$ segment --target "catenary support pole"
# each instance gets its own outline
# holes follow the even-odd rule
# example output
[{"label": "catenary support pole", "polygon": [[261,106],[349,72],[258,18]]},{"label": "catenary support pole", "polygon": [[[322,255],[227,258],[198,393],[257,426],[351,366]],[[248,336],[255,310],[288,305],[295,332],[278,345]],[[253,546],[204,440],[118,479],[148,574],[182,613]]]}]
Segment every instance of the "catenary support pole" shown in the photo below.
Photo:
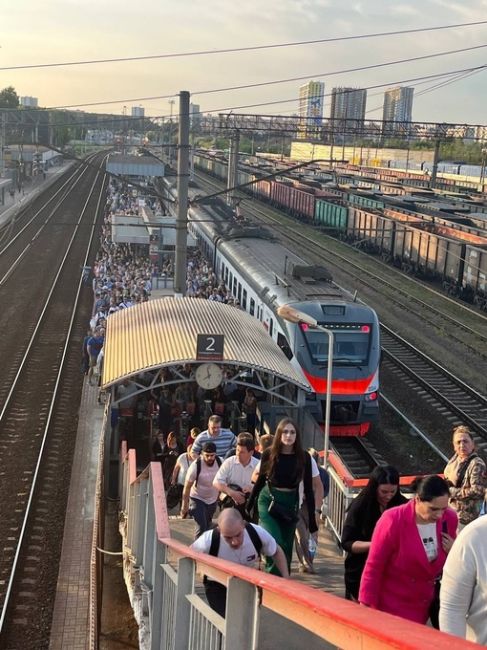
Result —
[{"label": "catenary support pole", "polygon": [[439,138],[435,142],[434,156],[432,172],[430,182],[430,188],[435,188],[436,184],[438,168],[440,146],[441,142]]},{"label": "catenary support pole", "polygon": [[187,243],[187,221],[188,199],[189,171],[189,107],[190,93],[187,91],[180,91],[180,98],[178,151],[177,180],[178,208],[176,224],[175,272],[174,285],[174,292],[184,297],[186,289]]},{"label": "catenary support pole", "polygon": [[[240,140],[240,135],[238,130],[235,130],[233,138],[233,145],[231,151],[232,164],[231,167],[232,175],[230,179],[230,187],[236,187],[238,184],[238,156]],[[229,197],[231,207],[234,208],[236,203],[235,190],[234,190]]]}]

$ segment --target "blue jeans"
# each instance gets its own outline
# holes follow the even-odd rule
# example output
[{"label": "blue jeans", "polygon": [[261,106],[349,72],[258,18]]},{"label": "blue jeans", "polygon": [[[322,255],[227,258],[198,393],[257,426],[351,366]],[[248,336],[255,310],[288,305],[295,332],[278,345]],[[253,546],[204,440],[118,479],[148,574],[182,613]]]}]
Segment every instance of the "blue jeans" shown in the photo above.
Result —
[{"label": "blue jeans", "polygon": [[197,539],[202,533],[211,528],[212,520],[214,514],[216,510],[217,502],[207,504],[196,498],[190,497],[189,509],[189,513],[194,519],[196,524],[195,539]]}]

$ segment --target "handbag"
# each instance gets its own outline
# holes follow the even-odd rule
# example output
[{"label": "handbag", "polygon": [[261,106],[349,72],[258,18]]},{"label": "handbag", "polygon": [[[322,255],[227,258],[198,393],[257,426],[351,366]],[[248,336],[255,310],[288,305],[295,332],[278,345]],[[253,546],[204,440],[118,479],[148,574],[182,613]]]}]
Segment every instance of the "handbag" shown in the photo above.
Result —
[{"label": "handbag", "polygon": [[247,510],[247,504],[249,500],[250,494],[246,493],[243,493],[241,487],[235,484],[227,484],[231,489],[236,490],[240,492],[244,495],[245,499],[244,503],[240,504],[236,504],[233,499],[233,498],[228,495],[221,495],[219,502],[220,509],[222,510],[226,508],[233,508],[239,511],[245,521],[252,522],[252,517]]},{"label": "handbag", "polygon": [[434,595],[429,607],[429,617],[431,624],[435,629],[439,629],[439,622],[440,600],[441,579],[441,575],[436,578],[434,586]]},{"label": "handbag", "polygon": [[174,508],[178,505],[181,500],[183,491],[183,485],[175,484],[170,486],[167,490],[166,495],[166,500],[167,508],[170,509]]},{"label": "handbag", "polygon": [[239,509],[240,507],[245,508],[245,506],[249,496],[249,494],[243,493],[242,489],[239,485],[235,484],[228,484],[227,488],[228,487],[233,490],[240,492],[245,496],[245,501],[241,506],[237,506],[232,497],[226,494],[221,493],[219,503],[221,509],[232,507]]},{"label": "handbag", "polygon": [[271,501],[268,507],[268,513],[276,520],[289,525],[298,523],[298,518],[297,513],[276,502],[271,490],[270,484],[268,483],[269,491],[271,495]]}]

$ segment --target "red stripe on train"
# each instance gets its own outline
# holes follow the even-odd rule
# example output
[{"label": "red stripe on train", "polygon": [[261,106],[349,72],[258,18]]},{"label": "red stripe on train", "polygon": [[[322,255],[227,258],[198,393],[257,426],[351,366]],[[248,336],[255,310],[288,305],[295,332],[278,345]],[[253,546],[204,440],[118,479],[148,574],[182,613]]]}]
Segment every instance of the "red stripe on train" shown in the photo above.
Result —
[{"label": "red stripe on train", "polygon": [[[368,377],[355,380],[341,379],[332,379],[332,395],[357,395],[364,394],[371,383],[374,375]],[[303,370],[305,376],[315,392],[318,393],[326,393],[327,387],[327,382],[326,378],[311,375],[311,374]]]}]

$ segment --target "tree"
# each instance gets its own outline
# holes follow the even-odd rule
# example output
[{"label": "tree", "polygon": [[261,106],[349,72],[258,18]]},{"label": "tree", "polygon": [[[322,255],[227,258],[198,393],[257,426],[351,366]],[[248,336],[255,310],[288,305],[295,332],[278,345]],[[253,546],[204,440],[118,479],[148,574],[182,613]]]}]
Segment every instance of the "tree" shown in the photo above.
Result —
[{"label": "tree", "polygon": [[17,108],[19,105],[19,98],[13,86],[10,86],[5,88],[0,91],[0,108]]}]

